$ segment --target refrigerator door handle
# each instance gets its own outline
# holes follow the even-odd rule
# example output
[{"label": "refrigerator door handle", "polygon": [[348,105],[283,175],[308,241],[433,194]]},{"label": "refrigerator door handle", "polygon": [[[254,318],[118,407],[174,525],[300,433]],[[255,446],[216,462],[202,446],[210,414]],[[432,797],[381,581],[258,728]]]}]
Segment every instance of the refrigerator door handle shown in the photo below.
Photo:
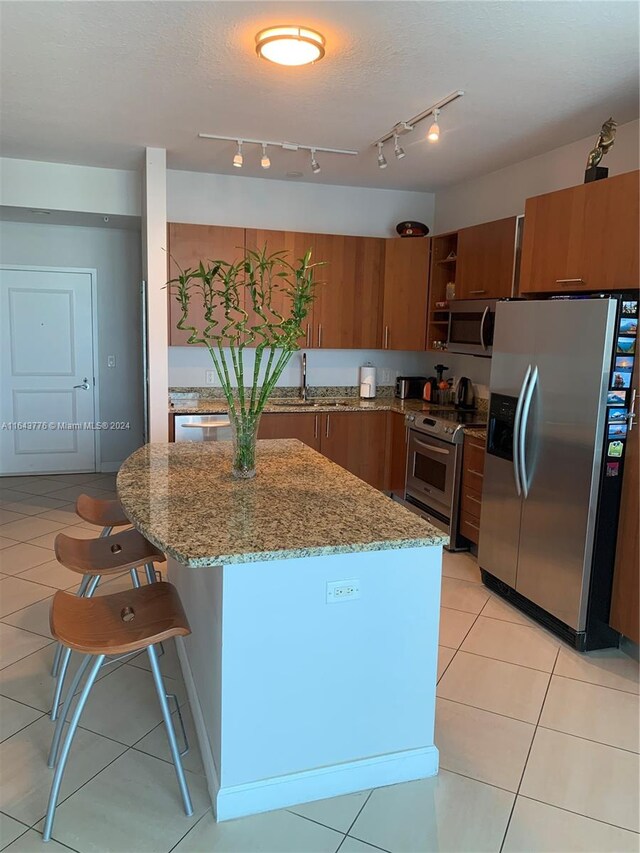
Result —
[{"label": "refrigerator door handle", "polygon": [[518,397],[514,419],[513,442],[513,471],[516,490],[517,495],[520,496],[522,492],[521,481],[521,476],[519,462],[519,442],[521,418],[525,393],[532,369],[531,364],[529,364],[523,380],[522,385]]},{"label": "refrigerator door handle", "polygon": [[527,499],[530,486],[530,480],[527,472],[526,463],[526,434],[531,404],[535,388],[537,384],[539,372],[537,365],[533,370],[522,408],[521,423],[519,431],[518,451],[520,459],[519,464],[521,475],[522,490],[524,499]]}]

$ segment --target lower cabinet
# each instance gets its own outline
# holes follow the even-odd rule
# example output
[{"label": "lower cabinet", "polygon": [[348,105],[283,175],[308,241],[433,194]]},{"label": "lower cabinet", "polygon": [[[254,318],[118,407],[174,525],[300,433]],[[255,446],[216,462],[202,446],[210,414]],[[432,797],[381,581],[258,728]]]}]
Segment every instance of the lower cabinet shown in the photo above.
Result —
[{"label": "lower cabinet", "polygon": [[299,440],[316,450],[320,451],[320,440],[321,414],[307,413],[264,413],[261,418],[259,427],[258,438],[263,439],[276,439],[291,438]]},{"label": "lower cabinet", "polygon": [[485,452],[485,445],[482,439],[469,436],[465,436],[463,450],[463,469],[460,502],[460,533],[472,542],[478,545],[480,530],[480,515],[482,499],[482,488]]},{"label": "lower cabinet", "polygon": [[296,438],[304,442],[374,487],[381,489],[386,488],[387,412],[375,412],[287,413],[264,413],[261,419],[258,438]]},{"label": "lower cabinet", "polygon": [[405,415],[395,412],[388,412],[388,441],[390,450],[389,455],[389,466],[388,489],[400,497],[404,499],[406,484],[407,447],[408,443],[407,437],[408,429],[405,424]]}]

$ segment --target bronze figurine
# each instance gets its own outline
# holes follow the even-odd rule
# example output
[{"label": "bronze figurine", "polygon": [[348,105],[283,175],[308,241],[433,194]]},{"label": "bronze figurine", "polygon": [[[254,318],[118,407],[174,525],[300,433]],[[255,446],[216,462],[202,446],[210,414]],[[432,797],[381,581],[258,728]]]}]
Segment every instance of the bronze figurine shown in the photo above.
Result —
[{"label": "bronze figurine", "polygon": [[617,124],[611,116],[603,125],[596,141],[594,148],[589,152],[587,162],[586,168],[589,169],[598,165],[604,156],[614,144]]}]

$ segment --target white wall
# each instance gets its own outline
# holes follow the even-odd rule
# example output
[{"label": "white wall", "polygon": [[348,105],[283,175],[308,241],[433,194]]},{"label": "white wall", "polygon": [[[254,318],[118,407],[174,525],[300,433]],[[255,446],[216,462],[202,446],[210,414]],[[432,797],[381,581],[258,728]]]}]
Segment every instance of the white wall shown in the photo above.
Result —
[{"label": "white wall", "polygon": [[[523,213],[526,198],[583,183],[586,158],[595,141],[596,133],[589,137],[480,177],[445,188],[436,194],[436,211],[435,234]],[[620,126],[617,130],[616,142],[601,164],[609,168],[609,174],[614,175],[638,169],[640,164],[639,133],[640,124],[637,120]]]},{"label": "white wall", "polygon": [[[116,470],[124,459],[142,443],[142,391],[140,293],[141,275],[140,233],[135,231],[5,221],[0,224],[0,263],[43,266],[97,268],[100,419],[106,421],[129,421],[132,427],[127,431],[101,431],[101,471]],[[116,368],[107,368],[107,354],[116,354]]]},{"label": "white wall", "polygon": [[370,236],[394,236],[396,223],[406,219],[420,220],[432,228],[434,219],[434,194],[428,193],[341,186],[264,179],[169,170],[167,174],[167,213],[169,221],[191,223]]},{"label": "white wall", "polygon": [[139,172],[5,158],[0,158],[0,203],[5,206],[65,211],[76,211],[106,215],[139,216],[141,209]]}]

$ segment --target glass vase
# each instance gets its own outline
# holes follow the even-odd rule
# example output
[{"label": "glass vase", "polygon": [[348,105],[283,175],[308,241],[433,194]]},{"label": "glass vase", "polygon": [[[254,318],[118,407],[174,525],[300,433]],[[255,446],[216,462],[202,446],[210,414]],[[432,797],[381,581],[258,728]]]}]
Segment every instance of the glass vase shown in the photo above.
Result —
[{"label": "glass vase", "polygon": [[233,439],[233,450],[232,473],[235,478],[242,479],[249,479],[254,477],[256,473],[256,442],[260,419],[260,414],[243,419],[231,417],[231,423]]}]

